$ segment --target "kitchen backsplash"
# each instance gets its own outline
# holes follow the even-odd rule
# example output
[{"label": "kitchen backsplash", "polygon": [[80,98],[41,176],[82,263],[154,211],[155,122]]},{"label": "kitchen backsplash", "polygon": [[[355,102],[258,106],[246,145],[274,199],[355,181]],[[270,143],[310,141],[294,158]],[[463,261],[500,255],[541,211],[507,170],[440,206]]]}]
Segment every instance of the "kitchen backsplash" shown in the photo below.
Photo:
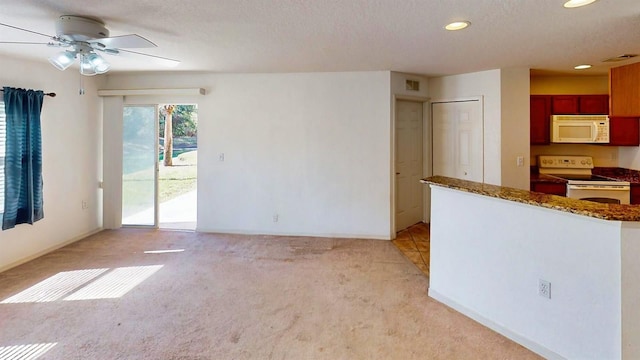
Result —
[{"label": "kitchen backsplash", "polygon": [[615,146],[576,144],[550,144],[552,145],[535,146],[531,146],[531,166],[537,166],[537,155],[581,155],[593,157],[595,166],[600,167],[619,167],[618,151],[619,147]]}]

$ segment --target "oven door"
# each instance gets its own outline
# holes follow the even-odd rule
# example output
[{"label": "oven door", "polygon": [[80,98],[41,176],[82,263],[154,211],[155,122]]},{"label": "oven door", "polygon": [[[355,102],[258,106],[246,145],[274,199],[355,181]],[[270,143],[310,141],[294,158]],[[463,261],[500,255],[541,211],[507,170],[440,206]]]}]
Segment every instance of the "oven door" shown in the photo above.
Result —
[{"label": "oven door", "polygon": [[567,197],[571,198],[604,203],[626,204],[630,204],[630,186],[622,185],[601,186],[585,185],[567,185]]}]

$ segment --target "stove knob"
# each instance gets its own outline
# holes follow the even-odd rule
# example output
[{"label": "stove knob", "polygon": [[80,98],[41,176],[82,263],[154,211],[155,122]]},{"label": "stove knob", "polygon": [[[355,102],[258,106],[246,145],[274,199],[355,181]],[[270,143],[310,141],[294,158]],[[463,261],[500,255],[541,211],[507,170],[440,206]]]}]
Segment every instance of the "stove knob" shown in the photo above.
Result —
[{"label": "stove knob", "polygon": [[585,159],[584,161],[583,159],[581,162],[582,165],[585,165],[586,163]]},{"label": "stove knob", "polygon": [[592,161],[591,163],[591,160],[587,160],[587,164],[590,165],[591,165]]},{"label": "stove knob", "polygon": [[575,160],[571,160],[571,164],[575,164]]}]

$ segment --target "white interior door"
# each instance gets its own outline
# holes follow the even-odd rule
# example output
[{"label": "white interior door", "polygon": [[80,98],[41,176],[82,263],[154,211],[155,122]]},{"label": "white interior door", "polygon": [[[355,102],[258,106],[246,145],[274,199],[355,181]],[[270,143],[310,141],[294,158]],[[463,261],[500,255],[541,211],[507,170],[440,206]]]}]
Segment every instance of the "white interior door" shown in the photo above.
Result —
[{"label": "white interior door", "polygon": [[432,103],[433,145],[433,175],[438,175],[479,182],[483,182],[483,161],[484,157],[483,150],[483,124],[481,103],[478,99],[468,101],[436,102]]},{"label": "white interior door", "polygon": [[404,229],[423,220],[423,185],[419,181],[423,175],[423,119],[422,102],[396,101],[395,131],[395,156],[396,182],[395,197],[396,219],[396,232]]}]

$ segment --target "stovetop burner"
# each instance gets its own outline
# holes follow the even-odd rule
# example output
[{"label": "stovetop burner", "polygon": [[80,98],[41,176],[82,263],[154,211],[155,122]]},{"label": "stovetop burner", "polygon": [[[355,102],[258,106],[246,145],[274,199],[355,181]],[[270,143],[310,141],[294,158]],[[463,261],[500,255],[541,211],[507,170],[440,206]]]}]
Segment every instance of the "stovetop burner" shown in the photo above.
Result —
[{"label": "stovetop burner", "polygon": [[596,175],[577,175],[573,174],[569,175],[559,174],[554,174],[553,176],[571,181],[598,181],[617,182],[617,180],[608,178],[602,176]]}]

